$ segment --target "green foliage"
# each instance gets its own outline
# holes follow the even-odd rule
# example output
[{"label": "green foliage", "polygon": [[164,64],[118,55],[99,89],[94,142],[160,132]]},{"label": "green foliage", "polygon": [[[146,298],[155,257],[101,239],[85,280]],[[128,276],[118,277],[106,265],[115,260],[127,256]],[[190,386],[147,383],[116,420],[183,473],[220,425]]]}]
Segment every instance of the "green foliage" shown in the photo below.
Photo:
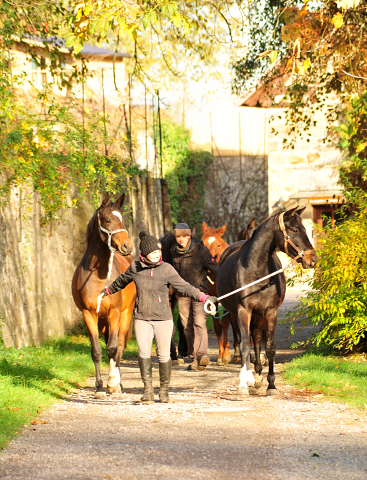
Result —
[{"label": "green foliage", "polygon": [[180,126],[172,122],[163,121],[162,126],[163,176],[167,179],[171,205],[173,223],[186,222],[192,227],[200,228],[202,222],[205,214],[204,208],[205,186],[208,175],[208,168],[212,161],[212,154],[203,151],[195,152],[189,149],[190,133],[184,126]]},{"label": "green foliage", "polygon": [[[88,72],[83,62],[81,71],[78,67],[63,70],[60,66],[64,60],[62,45],[57,39],[69,13],[64,3],[56,0],[36,2],[14,2],[0,2],[0,35],[2,40],[0,50],[0,207],[9,203],[11,190],[15,187],[20,187],[25,195],[36,191],[42,210],[42,223],[46,225],[63,216],[63,210],[75,206],[82,198],[89,197],[97,207],[101,191],[117,192],[129,176],[138,171],[127,160],[126,146],[123,142],[112,145],[112,130],[108,117],[104,115],[94,115],[82,110],[81,101],[70,91],[66,99],[60,98],[53,92],[53,84],[44,85],[39,91],[25,73],[17,75],[12,71],[12,50],[15,38],[28,44],[30,37],[35,36],[37,41],[42,42],[41,55],[36,54],[36,48],[29,51],[38,66],[42,58],[59,86],[69,86],[84,82]],[[22,196],[25,205],[29,204],[29,199]],[[107,155],[108,151],[115,151],[113,155]]]},{"label": "green foliage", "polygon": [[309,389],[320,395],[320,392],[334,401],[339,401],[344,402],[353,407],[362,408],[366,408],[367,386],[365,379],[367,374],[367,360],[365,355],[356,356],[348,358],[343,358],[331,355],[325,355],[319,349],[313,348],[303,355],[284,365],[284,376],[287,382],[299,388]]},{"label": "green foliage", "polygon": [[232,88],[235,93],[239,94],[252,86],[257,80],[262,78],[268,73],[269,67],[269,56],[258,57],[264,52],[269,51],[278,51],[278,58],[282,58],[286,50],[286,44],[282,39],[281,31],[284,24],[284,14],[282,18],[278,15],[286,5],[290,5],[292,2],[281,0],[265,0],[260,2],[249,2],[249,10],[248,17],[250,21],[247,35],[248,47],[247,52],[245,57],[237,60],[232,66],[234,73],[232,84]]},{"label": "green foliage", "polygon": [[[345,219],[342,224],[335,226],[334,230],[329,226],[318,231],[318,264],[310,283],[311,288],[302,299],[302,305],[288,314],[294,332],[294,322],[298,320],[304,324],[309,323],[320,326],[320,330],[311,336],[307,341],[298,343],[301,345],[315,342],[317,346],[323,344],[337,349],[352,350],[357,347],[366,348],[367,318],[367,246],[366,242],[367,230],[367,220],[365,209],[359,209],[352,218]],[[297,274],[293,279],[299,281]]]},{"label": "green foliage", "polygon": [[367,122],[367,91],[360,96],[352,97],[344,106],[341,114],[342,122],[337,130],[339,134],[341,146],[347,157],[340,167],[340,179],[346,189],[345,194],[350,206],[355,206],[355,204],[359,204],[367,199],[367,142],[366,138]]},{"label": "green foliage", "polygon": [[11,85],[7,77],[0,78],[0,148],[0,197],[3,205],[8,202],[11,189],[17,186],[25,186],[30,180],[34,191],[38,193],[43,212],[43,224],[47,223],[62,216],[62,210],[74,206],[83,198],[89,195],[97,206],[99,199],[99,193],[104,190],[108,190],[115,194],[118,189],[121,178],[136,171],[129,164],[116,157],[107,157],[100,147],[102,139],[106,145],[111,143],[105,138],[104,119],[99,115],[85,115],[83,124],[76,116],[78,105],[77,99],[71,94],[66,103],[60,105],[47,88],[36,96],[36,102],[47,109],[45,115],[38,115],[18,102],[13,89],[22,81],[19,77],[13,77]]}]

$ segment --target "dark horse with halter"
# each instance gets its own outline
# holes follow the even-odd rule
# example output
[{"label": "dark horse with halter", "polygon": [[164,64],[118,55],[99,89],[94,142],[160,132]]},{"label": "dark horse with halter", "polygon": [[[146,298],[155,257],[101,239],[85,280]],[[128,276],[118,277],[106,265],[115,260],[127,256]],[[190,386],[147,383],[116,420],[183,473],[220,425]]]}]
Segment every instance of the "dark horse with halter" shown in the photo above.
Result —
[{"label": "dark horse with halter", "polygon": [[[302,264],[304,268],[314,268],[317,262],[316,254],[308,238],[300,216],[304,209],[300,209],[296,207],[286,212],[274,214],[259,225],[250,239],[243,244],[240,249],[229,255],[221,264],[217,279],[217,293],[219,297],[262,278],[281,269],[281,264],[275,252],[276,248],[284,252],[297,262]],[[261,373],[262,367],[260,358],[261,342],[264,337],[266,354],[269,361],[268,384],[267,395],[278,394],[275,386],[274,365],[275,350],[274,335],[277,319],[278,309],[284,299],[286,288],[285,273],[280,273],[248,288],[221,300],[221,304],[233,315],[237,316],[238,329],[240,336],[241,369],[239,386],[237,393],[241,395],[249,395],[249,387],[259,388],[262,381]],[[251,336],[254,343],[255,355],[255,379],[250,366],[250,340]]]},{"label": "dark horse with halter", "polygon": [[124,290],[113,295],[104,297],[101,303],[99,314],[97,311],[97,299],[102,289],[106,287],[107,281],[114,281],[121,273],[125,272],[134,259],[131,253],[132,247],[121,211],[125,197],[123,193],[114,203],[110,202],[108,193],[104,198],[102,204],[94,214],[87,227],[87,249],[81,261],[75,270],[72,281],[72,292],[75,304],[82,311],[91,342],[91,352],[96,372],[96,387],[98,392],[103,389],[103,383],[100,372],[100,363],[102,356],[102,352],[99,342],[99,329],[104,335],[110,364],[108,381],[107,385],[109,392],[113,393],[120,390],[120,363],[130,332],[130,323],[136,295],[135,283],[131,283]]}]

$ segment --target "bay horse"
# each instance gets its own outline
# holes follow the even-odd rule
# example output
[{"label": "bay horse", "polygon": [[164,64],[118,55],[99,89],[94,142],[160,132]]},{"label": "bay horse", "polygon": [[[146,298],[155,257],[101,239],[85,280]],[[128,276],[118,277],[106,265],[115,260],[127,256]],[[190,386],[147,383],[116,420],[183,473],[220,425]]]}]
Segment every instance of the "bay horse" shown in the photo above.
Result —
[{"label": "bay horse", "polygon": [[[234,317],[228,313],[220,319],[213,316],[213,323],[218,342],[219,354],[217,361],[217,365],[226,365],[231,362],[232,358],[229,349],[228,333],[229,325],[231,322],[233,333],[233,340],[234,356],[233,360],[236,362],[240,360],[239,342],[236,322]],[[213,258],[219,263],[224,252],[229,250],[230,252],[232,247],[225,242],[222,237],[226,229],[226,224],[217,229],[208,227],[204,221],[201,228],[203,234],[201,239],[204,244],[209,250]],[[255,218],[250,223],[250,224],[243,228],[239,235],[239,239],[244,240],[248,239],[251,231],[255,228]],[[209,295],[217,296],[216,280],[216,276],[208,271],[209,285]],[[239,248],[236,244],[241,242],[235,242],[235,248]]]},{"label": "bay horse", "polygon": [[[260,224],[248,241],[244,242],[240,249],[227,257],[221,264],[217,278],[217,295],[221,296],[262,278],[280,269],[281,264],[275,252],[276,248],[282,251],[306,268],[314,268],[317,262],[317,256],[308,238],[300,216],[304,209],[296,207],[285,212],[274,214]],[[260,356],[262,339],[265,339],[265,349],[269,364],[267,395],[274,395],[278,393],[275,386],[274,365],[275,350],[274,334],[277,321],[278,309],[284,299],[286,288],[285,276],[283,272],[221,300],[222,305],[232,314],[236,316],[240,338],[241,367],[239,387],[236,394],[245,396],[261,386],[262,379],[261,375],[262,369]],[[254,343],[255,357],[255,378],[251,370],[250,363],[250,341],[251,337]]]},{"label": "bay horse", "polygon": [[120,361],[131,333],[130,324],[136,296],[136,289],[133,281],[124,290],[103,298],[99,313],[97,313],[97,299],[101,291],[107,284],[109,270],[111,284],[122,272],[123,274],[135,258],[131,255],[132,244],[125,226],[122,210],[126,194],[121,195],[114,203],[110,201],[110,197],[106,193],[100,207],[96,210],[87,227],[87,249],[74,273],[72,281],[72,293],[75,304],[82,313],[88,332],[91,343],[91,355],[95,365],[97,392],[103,390],[103,382],[100,371],[100,364],[102,356],[102,351],[99,341],[99,330],[104,334],[109,362],[109,374],[107,387],[110,394],[121,391]]}]

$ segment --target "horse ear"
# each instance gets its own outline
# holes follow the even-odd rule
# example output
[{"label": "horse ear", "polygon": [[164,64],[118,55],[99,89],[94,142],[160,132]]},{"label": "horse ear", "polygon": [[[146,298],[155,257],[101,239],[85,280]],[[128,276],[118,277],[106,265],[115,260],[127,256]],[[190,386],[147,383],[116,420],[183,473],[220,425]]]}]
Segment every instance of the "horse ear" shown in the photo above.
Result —
[{"label": "horse ear", "polygon": [[296,215],[297,213],[300,217],[301,215],[304,211],[306,208],[306,206],[302,208],[300,208],[296,211]]},{"label": "horse ear", "polygon": [[215,232],[220,236],[221,238],[225,232],[226,228],[226,224],[225,224]]},{"label": "horse ear", "polygon": [[289,210],[284,213],[284,220],[289,220],[290,218],[290,217],[294,216],[294,215],[296,212],[298,208],[298,206],[295,207]]},{"label": "horse ear", "polygon": [[256,218],[254,217],[249,224],[248,227],[249,230],[252,230],[256,228]]},{"label": "horse ear", "polygon": [[109,193],[105,193],[101,206],[103,208],[107,206],[110,200],[110,196]]},{"label": "horse ear", "polygon": [[202,228],[202,233],[205,234],[205,231],[206,233],[208,227],[207,226],[206,222],[203,222],[202,225],[201,230]]},{"label": "horse ear", "polygon": [[123,206],[125,199],[125,193],[123,193],[114,203],[121,209],[122,205]]}]

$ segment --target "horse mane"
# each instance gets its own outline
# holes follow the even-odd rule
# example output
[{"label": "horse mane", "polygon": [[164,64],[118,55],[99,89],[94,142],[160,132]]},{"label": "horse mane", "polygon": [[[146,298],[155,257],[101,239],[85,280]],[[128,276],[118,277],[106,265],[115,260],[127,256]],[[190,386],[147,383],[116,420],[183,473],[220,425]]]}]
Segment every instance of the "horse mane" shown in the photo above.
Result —
[{"label": "horse mane", "polygon": [[98,208],[94,213],[87,226],[86,232],[86,236],[87,244],[89,245],[90,240],[92,236],[94,228],[95,220],[98,214],[100,208]]}]

